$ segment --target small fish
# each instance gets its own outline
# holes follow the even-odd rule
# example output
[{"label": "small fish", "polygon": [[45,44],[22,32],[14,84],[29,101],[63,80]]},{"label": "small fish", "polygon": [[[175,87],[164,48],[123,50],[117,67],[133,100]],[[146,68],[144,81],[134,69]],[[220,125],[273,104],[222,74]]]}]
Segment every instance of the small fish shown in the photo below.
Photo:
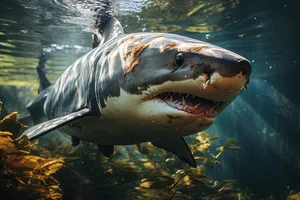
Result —
[{"label": "small fish", "polygon": [[[209,106],[218,103],[217,115],[224,110],[240,92],[241,88],[250,81],[251,65],[249,61],[241,56],[217,46],[184,36],[165,33],[139,33],[125,34],[120,23],[115,17],[110,17],[103,24],[102,36],[97,37],[98,44],[92,44],[95,48],[74,62],[58,79],[52,86],[42,70],[38,70],[40,84],[39,95],[31,102],[27,106],[28,111],[32,114],[32,118],[37,121],[36,113],[42,113],[47,117],[47,121],[36,124],[24,131],[19,138],[26,135],[32,140],[57,129],[70,135],[74,146],[78,145],[81,140],[97,144],[102,153],[106,156],[112,156],[114,145],[124,145],[137,144],[150,141],[154,145],[174,153],[182,160],[193,167],[197,167],[195,160],[183,137],[204,130],[214,123],[215,117],[207,117],[201,113],[193,114],[193,109],[203,108],[203,112],[209,111]],[[203,47],[196,52],[189,51],[195,47]],[[173,123],[168,123],[170,115],[174,117]],[[196,67],[190,68],[188,63],[194,62]],[[175,102],[165,104],[168,99]],[[215,87],[206,87],[211,83]],[[203,84],[203,80],[211,81]],[[167,99],[164,95],[169,95]]]}]

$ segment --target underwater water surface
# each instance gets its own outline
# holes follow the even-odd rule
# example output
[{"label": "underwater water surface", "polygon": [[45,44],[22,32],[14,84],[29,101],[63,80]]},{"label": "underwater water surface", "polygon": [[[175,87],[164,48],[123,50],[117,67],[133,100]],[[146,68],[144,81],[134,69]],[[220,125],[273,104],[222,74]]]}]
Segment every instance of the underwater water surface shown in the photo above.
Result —
[{"label": "underwater water surface", "polygon": [[[126,33],[143,32],[165,32],[174,33],[194,38],[220,46],[242,55],[252,63],[252,73],[248,90],[239,95],[227,109],[220,115],[215,124],[206,130],[210,135],[217,135],[217,141],[206,135],[196,134],[188,138],[191,146],[195,145],[199,152],[210,147],[214,150],[232,138],[238,141],[239,151],[227,151],[218,157],[222,167],[215,166],[211,168],[201,164],[204,160],[197,160],[199,167],[197,172],[188,172],[194,174],[200,174],[204,171],[210,181],[195,176],[195,180],[201,181],[210,186],[229,179],[237,180],[234,188],[245,195],[232,197],[232,199],[287,199],[288,195],[300,192],[300,53],[299,48],[300,22],[299,1],[295,0],[162,0],[119,0],[113,1],[77,0],[0,0],[0,100],[3,104],[1,118],[15,111],[19,112],[19,119],[27,115],[26,106],[37,94],[38,86],[38,77],[35,68],[42,62],[52,84],[69,65],[92,48],[92,35],[96,21],[105,15],[114,15],[119,19]],[[134,146],[118,147],[113,157],[108,159],[97,153],[94,146],[87,144],[74,148],[70,144],[66,136],[57,137],[54,133],[40,140],[31,152],[35,155],[51,159],[63,157],[68,157],[66,166],[53,175],[60,182],[62,197],[53,195],[53,199],[210,199],[223,199],[217,195],[223,187],[212,188],[203,188],[195,183],[187,182],[194,177],[190,174],[184,178],[179,178],[190,169],[179,161],[177,157],[162,150],[155,149],[145,144],[142,155]],[[176,180],[186,180],[182,188],[178,187]],[[7,185],[1,181],[0,197]],[[169,192],[161,194],[167,187]]]}]

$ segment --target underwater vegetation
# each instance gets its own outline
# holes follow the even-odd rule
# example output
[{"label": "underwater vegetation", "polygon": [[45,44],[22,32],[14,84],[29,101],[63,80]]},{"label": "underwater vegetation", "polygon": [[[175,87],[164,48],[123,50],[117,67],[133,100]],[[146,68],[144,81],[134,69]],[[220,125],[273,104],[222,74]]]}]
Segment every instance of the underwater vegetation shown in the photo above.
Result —
[{"label": "underwater vegetation", "polygon": [[[0,122],[0,197],[4,199],[97,199],[123,199],[127,200],[152,199],[174,200],[179,199],[217,200],[226,199],[253,199],[249,191],[237,189],[236,185],[237,181],[232,179],[219,181],[213,180],[206,175],[206,171],[214,167],[223,168],[219,159],[227,150],[237,151],[242,148],[236,145],[236,140],[230,138],[221,146],[215,149],[212,144],[217,140],[217,136],[203,132],[198,133],[195,137],[188,137],[189,144],[198,164],[197,168],[191,168],[177,158],[173,154],[153,146],[149,143],[142,143],[139,149],[135,146],[121,147],[116,147],[115,153],[111,158],[107,158],[98,153],[95,145],[84,143],[74,148],[69,141],[65,141],[60,133],[56,133],[48,137],[44,137],[32,143],[25,136],[18,140],[14,140],[15,136],[19,134],[21,130],[26,127],[17,121],[17,113],[15,112],[3,118]],[[287,196],[288,200],[300,199],[300,193]],[[0,101],[0,111],[2,105]]]},{"label": "underwater vegetation", "polygon": [[191,168],[168,152],[153,146],[149,143],[145,143],[141,145],[140,150],[135,146],[125,147],[116,147],[116,152],[111,158],[107,158],[98,153],[96,148],[93,144],[86,143],[75,148],[71,146],[71,142],[60,142],[57,136],[46,143],[46,141],[39,142],[46,144],[42,146],[36,145],[33,148],[33,152],[48,157],[66,157],[73,158],[69,165],[72,171],[62,175],[65,183],[61,183],[62,187],[74,182],[79,183],[73,188],[80,188],[82,193],[83,199],[95,199],[100,197],[110,199],[166,199],[164,200],[178,199],[241,199],[243,194],[234,187],[236,180],[213,181],[206,175],[205,170],[216,166],[221,168],[221,164],[218,159],[226,150],[238,150],[241,148],[234,145],[235,140],[229,138],[223,146],[218,147],[213,153],[211,143],[218,138],[205,132],[202,132],[190,143],[196,159],[200,162],[196,169]]},{"label": "underwater vegetation", "polygon": [[[64,159],[49,159],[31,155],[30,154],[32,146],[26,136],[17,141],[13,139],[15,135],[19,133],[21,129],[27,127],[17,122],[17,113],[12,113],[0,121],[0,195],[6,199],[22,199],[26,196],[30,199],[59,199],[63,196],[57,180],[52,177],[52,174],[62,167],[64,163]],[[1,102],[0,104],[0,111],[1,109]]]},{"label": "underwater vegetation", "polygon": [[300,198],[300,192],[298,193],[289,195],[287,199],[288,200],[299,200]]}]

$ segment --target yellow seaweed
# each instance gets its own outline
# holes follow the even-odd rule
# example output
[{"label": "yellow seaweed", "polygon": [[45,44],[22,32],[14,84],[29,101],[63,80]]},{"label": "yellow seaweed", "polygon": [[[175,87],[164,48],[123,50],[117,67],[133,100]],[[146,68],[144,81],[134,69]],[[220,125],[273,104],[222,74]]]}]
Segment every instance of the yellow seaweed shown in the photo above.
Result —
[{"label": "yellow seaweed", "polygon": [[[31,146],[29,139],[25,136],[17,141],[13,139],[15,135],[19,133],[21,129],[26,127],[17,121],[17,113],[12,113],[0,121],[0,159],[2,164],[0,168],[0,179],[1,195],[8,199],[11,198],[21,199],[27,196],[27,199],[62,199],[62,191],[57,180],[54,179],[51,175],[61,168],[64,164],[64,159],[47,159],[32,155],[30,155]],[[2,103],[0,103],[0,111],[1,107]]]},{"label": "yellow seaweed", "polygon": [[287,198],[287,200],[300,200],[300,192],[298,193],[289,195]]}]

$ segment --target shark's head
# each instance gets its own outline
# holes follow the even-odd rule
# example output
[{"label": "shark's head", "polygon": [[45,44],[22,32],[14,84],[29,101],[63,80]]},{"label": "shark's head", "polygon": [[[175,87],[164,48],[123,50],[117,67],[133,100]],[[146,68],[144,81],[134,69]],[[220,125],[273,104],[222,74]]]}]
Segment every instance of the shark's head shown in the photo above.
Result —
[{"label": "shark's head", "polygon": [[[251,65],[248,60],[239,55],[214,45],[190,38],[172,34],[168,34],[140,33],[141,34],[129,35],[119,40],[119,46],[118,51],[111,52],[108,57],[108,75],[114,82],[111,87],[118,82],[117,92],[113,94],[109,94],[102,107],[101,112],[104,116],[117,120],[117,124],[124,123],[128,125],[128,129],[149,131],[170,134],[178,133],[181,136],[192,134],[208,127],[214,122],[216,118],[246,87],[249,82],[249,78],[251,73]],[[115,75],[113,71],[118,71],[117,66],[122,65],[121,74]],[[137,128],[140,126],[145,129]]]}]

